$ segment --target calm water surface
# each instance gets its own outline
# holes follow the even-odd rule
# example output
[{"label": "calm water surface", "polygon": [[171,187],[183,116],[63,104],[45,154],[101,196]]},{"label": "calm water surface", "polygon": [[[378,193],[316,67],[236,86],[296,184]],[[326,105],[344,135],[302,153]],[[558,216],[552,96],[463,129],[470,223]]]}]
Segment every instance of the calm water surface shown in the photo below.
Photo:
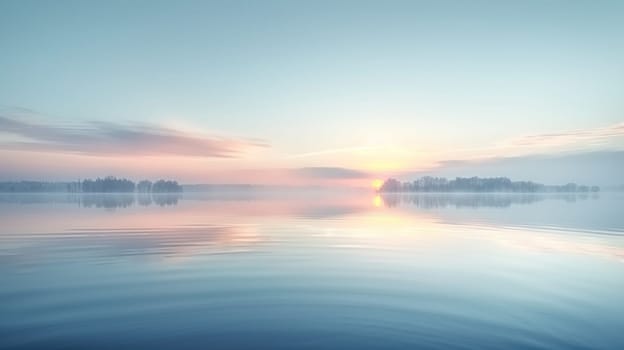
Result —
[{"label": "calm water surface", "polygon": [[577,195],[450,195],[376,196],[372,194],[230,195],[186,194],[182,197],[35,195],[0,195],[0,349],[152,348],[275,349],[284,348],[337,349],[452,349],[624,349],[624,194]]}]

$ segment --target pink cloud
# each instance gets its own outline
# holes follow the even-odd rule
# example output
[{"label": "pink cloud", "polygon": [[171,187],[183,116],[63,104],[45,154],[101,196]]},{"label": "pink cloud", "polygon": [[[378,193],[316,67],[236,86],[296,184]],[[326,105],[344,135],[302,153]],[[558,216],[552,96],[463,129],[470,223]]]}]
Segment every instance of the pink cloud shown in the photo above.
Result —
[{"label": "pink cloud", "polygon": [[0,115],[0,132],[19,137],[25,140],[0,142],[0,149],[22,151],[30,151],[98,156],[145,156],[168,155],[214,158],[236,158],[253,148],[269,146],[266,142],[259,140],[193,134],[169,128],[155,126],[137,125],[132,126],[112,123],[94,122],[76,126],[69,126],[34,123]]}]

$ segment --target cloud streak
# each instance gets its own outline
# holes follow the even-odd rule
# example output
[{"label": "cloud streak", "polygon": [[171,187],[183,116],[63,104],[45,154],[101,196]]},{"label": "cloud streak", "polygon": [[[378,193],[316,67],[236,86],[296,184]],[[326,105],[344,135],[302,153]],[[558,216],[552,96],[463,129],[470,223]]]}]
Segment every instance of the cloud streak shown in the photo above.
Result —
[{"label": "cloud streak", "polygon": [[584,129],[574,130],[556,133],[548,133],[531,135],[527,135],[512,139],[507,142],[505,146],[516,147],[540,147],[563,146],[581,142],[600,143],[605,142],[613,138],[624,136],[624,121],[610,126],[588,129]]},{"label": "cloud streak", "polygon": [[360,179],[369,178],[372,176],[365,172],[353,169],[338,167],[306,167],[304,168],[300,168],[293,171],[295,175],[296,175],[308,178],[327,179]]},{"label": "cloud streak", "polygon": [[54,152],[98,156],[151,156],[166,155],[217,158],[236,158],[253,148],[268,147],[268,143],[258,140],[232,138],[200,135],[157,126],[137,125],[125,125],[107,122],[93,122],[81,125],[66,126],[35,123],[0,115],[0,132],[19,137],[24,140],[5,142],[0,141],[0,149],[11,150]]},{"label": "cloud streak", "polygon": [[286,157],[286,159],[302,158],[313,157],[328,155],[344,153],[351,153],[379,149],[379,147],[361,146],[363,147],[351,147],[345,148],[329,149],[304,153],[296,154]]},{"label": "cloud streak", "polygon": [[468,162],[486,162],[494,159],[498,159],[529,156],[534,155],[554,155],[573,152],[610,151],[624,150],[624,122],[614,124],[601,127],[571,130],[558,132],[524,135],[507,139],[490,146],[469,148],[461,148],[455,149],[451,152],[438,152],[433,162],[433,168],[446,166]]}]

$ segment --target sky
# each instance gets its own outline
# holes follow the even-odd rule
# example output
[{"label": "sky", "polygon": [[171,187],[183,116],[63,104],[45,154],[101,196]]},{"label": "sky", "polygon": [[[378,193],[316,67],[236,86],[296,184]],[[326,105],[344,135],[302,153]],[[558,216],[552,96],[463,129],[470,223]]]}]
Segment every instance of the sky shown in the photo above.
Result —
[{"label": "sky", "polygon": [[[422,174],[444,174],[450,176],[519,175],[518,180],[572,181],[591,164],[595,176],[585,173],[580,179],[608,184],[623,180],[624,130],[624,3],[620,1],[214,1],[4,1],[0,4],[0,180],[31,179],[69,180],[110,174],[135,178],[175,178],[186,183],[239,183],[366,186],[374,180],[393,176],[406,179]],[[567,166],[549,169],[551,162],[542,159],[566,159]]]}]

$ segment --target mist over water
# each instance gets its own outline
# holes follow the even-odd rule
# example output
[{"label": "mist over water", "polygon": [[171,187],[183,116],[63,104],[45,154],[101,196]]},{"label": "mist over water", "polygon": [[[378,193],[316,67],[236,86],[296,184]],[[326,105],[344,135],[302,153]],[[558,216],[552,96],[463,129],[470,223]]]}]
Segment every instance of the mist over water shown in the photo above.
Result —
[{"label": "mist over water", "polygon": [[624,195],[615,193],[581,195],[545,194],[442,194],[376,195],[372,193],[283,195],[209,194],[190,193],[182,195],[0,195],[0,272],[4,280],[0,287],[0,349],[60,348],[216,348],[220,349],[295,348],[373,349],[380,348],[498,349],[503,348],[565,349],[620,349],[624,343],[624,306],[621,295],[624,288]]}]

